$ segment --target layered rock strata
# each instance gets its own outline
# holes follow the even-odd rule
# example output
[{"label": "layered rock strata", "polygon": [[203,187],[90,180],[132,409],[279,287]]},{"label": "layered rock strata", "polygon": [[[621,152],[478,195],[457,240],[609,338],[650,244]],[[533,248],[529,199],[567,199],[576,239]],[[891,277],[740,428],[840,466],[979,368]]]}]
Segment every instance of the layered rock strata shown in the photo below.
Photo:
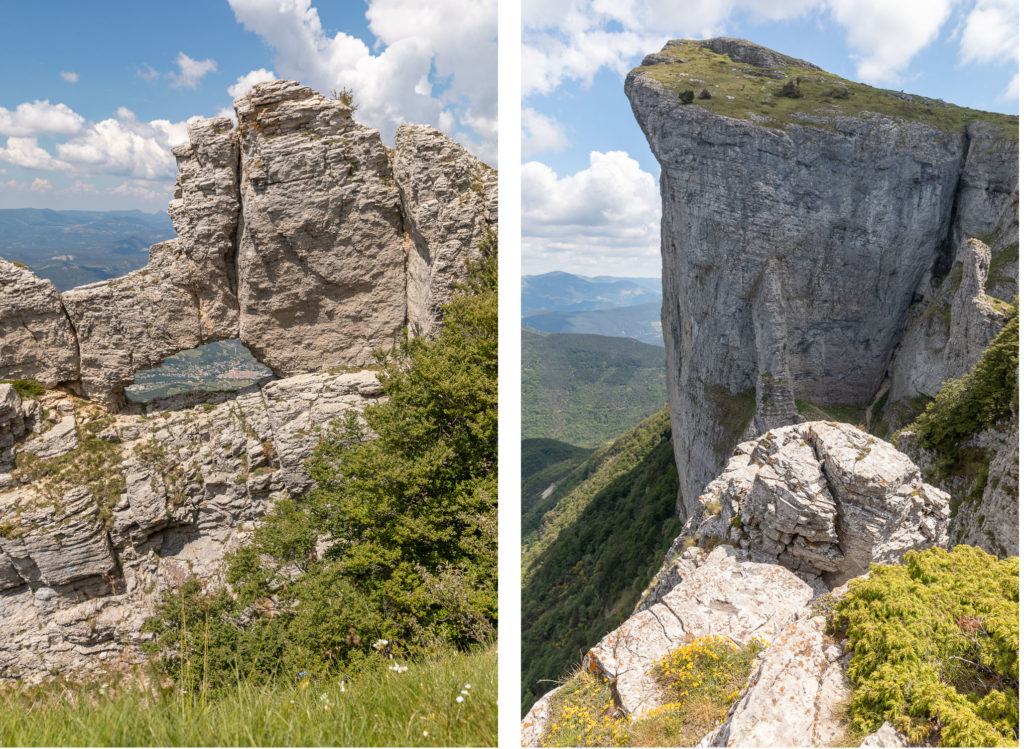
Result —
[{"label": "layered rock strata", "polygon": [[[1016,243],[1017,189],[1016,140],[989,122],[971,122],[963,129],[941,126],[927,110],[949,105],[901,95],[924,115],[904,118],[891,104],[899,94],[850,87],[814,66],[740,40],[719,39],[700,42],[670,42],[627,76],[625,93],[661,167],[663,304],[669,399],[684,514],[699,512],[698,491],[719,469],[743,434],[789,422],[794,398],[821,404],[871,404],[912,316],[911,306],[949,270],[953,253],[969,237],[988,237],[998,252]],[[791,116],[782,85],[801,86],[822,86],[822,102],[813,106],[807,98]],[[681,91],[708,88],[708,102],[681,103]],[[850,96],[864,96],[864,108],[843,108]],[[733,94],[724,91],[729,81],[737,83]]]},{"label": "layered rock strata", "polygon": [[895,563],[907,550],[947,545],[949,538],[949,495],[924,482],[917,466],[890,444],[849,425],[832,422],[809,422],[769,431],[757,440],[738,445],[724,472],[709,483],[699,497],[703,512],[691,518],[686,534],[728,540],[749,551],[755,559],[775,562],[795,571],[823,576],[830,587],[867,572],[870,563]]},{"label": "layered rock strata", "polygon": [[138,371],[156,366],[169,356],[214,341],[237,338],[279,377],[371,364],[374,349],[395,345],[406,330],[427,334],[437,326],[453,285],[466,277],[466,261],[479,255],[478,244],[496,226],[496,178],[493,171],[445,136],[423,125],[401,129],[393,152],[386,148],[377,131],[353,121],[351,107],[289,80],[259,84],[235,102],[238,129],[225,117],[194,121],[188,127],[189,143],[174,149],[180,173],[168,211],[179,237],[151,247],[148,266],[120,278],[79,287],[58,296],[53,286],[11,263],[0,262],[0,379],[35,379],[48,388],[63,384],[115,412],[125,405],[124,390]]},{"label": "layered rock strata", "polygon": [[361,410],[381,396],[375,372],[359,371],[353,373],[300,375],[253,387],[234,396],[220,395],[189,409],[110,417],[87,402],[57,393],[44,394],[39,402],[21,399],[7,386],[0,386],[3,408],[12,405],[23,424],[44,407],[48,415],[34,431],[23,426],[14,432],[13,452],[27,454],[70,417],[81,437],[50,457],[18,455],[18,467],[0,474],[0,676],[35,680],[54,672],[67,673],[138,661],[146,636],[140,629],[164,591],[195,575],[211,586],[223,580],[223,555],[249,538],[253,527],[279,496],[298,496],[312,484],[304,465],[325,427],[348,411]]}]

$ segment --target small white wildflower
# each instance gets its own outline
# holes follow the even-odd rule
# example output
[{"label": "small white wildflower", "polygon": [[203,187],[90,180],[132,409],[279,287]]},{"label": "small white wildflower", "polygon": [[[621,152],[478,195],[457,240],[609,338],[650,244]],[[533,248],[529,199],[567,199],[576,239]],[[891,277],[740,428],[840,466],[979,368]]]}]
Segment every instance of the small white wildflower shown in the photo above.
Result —
[{"label": "small white wildflower", "polygon": [[471,684],[467,683],[464,685],[464,689],[468,690],[471,689]]},{"label": "small white wildflower", "polygon": [[346,689],[344,681],[340,681],[340,692],[345,693]]},{"label": "small white wildflower", "polygon": [[327,695],[326,693],[322,693],[320,697],[321,702],[322,701],[326,701],[327,699]]},{"label": "small white wildflower", "polygon": [[423,736],[428,736],[428,730],[425,729],[423,732]]},{"label": "small white wildflower", "polygon": [[462,703],[464,701],[464,697],[460,695],[456,698],[456,702],[458,703]]},{"label": "small white wildflower", "polygon": [[380,650],[388,646],[388,641],[384,639],[378,639],[372,647],[376,650]]},{"label": "small white wildflower", "polygon": [[460,691],[460,694],[464,696],[468,696],[469,694],[470,693],[466,690],[464,689]]}]

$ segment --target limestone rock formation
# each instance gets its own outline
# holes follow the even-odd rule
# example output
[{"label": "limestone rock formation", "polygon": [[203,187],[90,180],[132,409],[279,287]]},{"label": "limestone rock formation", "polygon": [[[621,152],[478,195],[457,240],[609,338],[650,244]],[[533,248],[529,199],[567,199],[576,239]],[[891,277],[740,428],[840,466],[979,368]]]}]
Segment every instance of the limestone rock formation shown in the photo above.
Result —
[{"label": "limestone rock formation", "polygon": [[924,396],[935,398],[945,381],[965,375],[980,358],[984,350],[1007,321],[1007,306],[1005,302],[986,292],[991,260],[991,249],[979,239],[969,239],[960,245],[954,265],[938,290],[925,301],[915,304],[916,313],[894,356],[890,369],[890,386],[885,417],[894,426],[901,426],[906,414],[916,411],[911,402]]},{"label": "limestone rock formation", "polygon": [[[308,488],[312,482],[304,466],[324,428],[335,418],[361,409],[381,396],[374,372],[360,371],[350,373],[302,375],[251,388],[236,395],[221,394],[191,408],[109,417],[87,402],[54,392],[41,397],[48,411],[64,415],[38,436],[19,434],[13,442],[18,467],[0,475],[0,676],[37,679],[55,670],[66,673],[101,667],[112,659],[136,662],[146,635],[139,630],[163,591],[195,574],[210,585],[222,580],[224,553],[242,543],[276,498]],[[48,459],[29,454],[28,447],[61,424],[70,415],[84,438],[68,452]],[[18,402],[21,419],[29,408]],[[74,470],[88,464],[94,471]]]},{"label": "limestone rock formation", "polygon": [[63,382],[78,380],[79,358],[75,333],[61,304],[59,294],[51,282],[37,278],[26,267],[0,259],[0,379],[34,379],[46,387],[53,387]]},{"label": "limestone rock formation", "polygon": [[[402,128],[392,153],[377,131],[354,122],[350,107],[292,81],[260,83],[234,103],[240,127],[223,117],[189,123],[189,142],[173,149],[180,171],[168,211],[179,237],[151,247],[148,266],[122,277],[63,293],[16,265],[0,260],[0,379],[36,379],[50,391],[23,398],[13,386],[0,383],[0,676],[35,680],[54,672],[75,672],[140,659],[141,626],[163,592],[194,575],[212,586],[222,579],[224,553],[244,542],[278,497],[299,496],[314,485],[305,466],[326,426],[382,397],[376,372],[366,370],[375,348],[393,346],[409,330],[426,334],[437,328],[440,310],[496,220],[496,174],[448,138],[422,125]],[[125,404],[124,391],[137,373],[184,349],[237,337],[280,378],[230,394],[177,396],[146,407]]]},{"label": "limestone rock formation", "polygon": [[[921,285],[940,282],[954,251],[966,238],[994,236],[1000,252],[1017,229],[1017,140],[1006,135],[1012,119],[953,109],[947,104],[845,83],[811,65],[740,40],[717,39],[698,42],[671,42],[628,75],[625,91],[661,169],[663,286],[663,318],[674,447],[685,514],[699,512],[698,491],[719,470],[753,419],[791,419],[789,403],[795,398],[822,404],[870,404],[876,395],[907,325]],[[780,114],[771,106],[786,82],[802,86],[807,91],[793,115]],[[964,121],[962,129],[942,126],[933,111],[946,108]],[[679,95],[692,88],[708,88],[712,98],[685,105]],[[766,276],[776,279],[780,292],[769,305],[760,287]],[[903,113],[890,106],[899,96]],[[971,121],[988,117],[998,124]]]},{"label": "limestone rock formation", "polygon": [[774,747],[835,746],[843,738],[846,728],[841,709],[850,696],[844,673],[848,656],[844,656],[842,646],[826,641],[824,617],[799,618],[783,630],[757,660],[745,692],[733,706],[722,725],[702,740],[697,746],[755,746]]},{"label": "limestone rock formation", "polygon": [[940,476],[936,480],[943,490],[947,491],[959,507],[950,527],[950,544],[976,545],[990,553],[1002,557],[1019,555],[1019,429],[1016,414],[1009,420],[970,436],[960,444],[960,450],[981,466],[981,473],[976,468],[971,472],[938,472],[941,456],[921,446],[913,430],[904,430],[897,437],[897,443],[925,472]]},{"label": "limestone rock formation", "polygon": [[704,521],[696,514],[685,533],[706,538],[728,539],[751,552],[754,558],[776,562],[797,571],[824,576],[830,587],[867,572],[870,563],[894,563],[908,550],[948,544],[949,495],[925,483],[917,466],[893,446],[850,425],[831,422],[811,422],[771,430],[757,440],[739,445],[724,472],[713,480],[700,495]]},{"label": "limestone rock formation", "polygon": [[[408,252],[408,312],[410,335],[428,335],[440,324],[440,306],[449,300],[455,284],[465,278],[466,248],[477,248],[488,233],[496,230],[497,212],[497,172],[465,151],[459,144],[430,127],[419,125],[403,125],[395,132],[396,150],[393,160],[394,175],[399,188],[408,232],[413,245]],[[423,163],[435,165],[435,170],[423,170]]]},{"label": "limestone rock formation", "polygon": [[258,359],[281,377],[343,365],[371,365],[373,349],[393,346],[399,339],[406,317],[405,247],[399,195],[391,173],[387,152],[378,132],[355,122],[344,102],[325,98],[296,82],[280,81],[261,84],[235,102],[242,148],[241,171],[242,224],[238,248],[239,337]]},{"label": "limestone rock formation", "polygon": [[656,661],[682,645],[708,635],[719,635],[744,643],[755,637],[774,639],[813,597],[813,588],[780,566],[742,561],[735,550],[723,545],[712,552],[703,564],[650,607],[635,614],[588,652],[583,666],[613,680],[616,699],[625,711],[638,717],[661,704],[662,692],[651,670]]},{"label": "limestone rock formation", "polygon": [[496,223],[496,174],[448,138],[426,126],[404,126],[391,153],[377,131],[353,121],[351,107],[289,80],[260,83],[235,102],[239,130],[225,117],[190,122],[189,143],[174,147],[179,173],[168,211],[179,237],[151,247],[149,265],[120,278],[79,287],[58,296],[52,284],[0,259],[0,379],[35,379],[48,388],[64,383],[114,412],[125,406],[124,391],[138,371],[156,366],[169,356],[213,341],[238,338],[279,377],[372,364],[374,349],[394,346],[407,328],[414,334],[431,333],[454,284],[466,278],[466,261],[479,255],[478,244]]}]

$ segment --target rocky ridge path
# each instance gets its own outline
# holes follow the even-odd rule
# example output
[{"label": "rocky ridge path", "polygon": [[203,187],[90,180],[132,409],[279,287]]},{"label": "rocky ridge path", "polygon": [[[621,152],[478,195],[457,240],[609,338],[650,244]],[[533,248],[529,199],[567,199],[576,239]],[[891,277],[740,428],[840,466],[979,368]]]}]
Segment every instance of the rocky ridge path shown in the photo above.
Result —
[{"label": "rocky ridge path", "polygon": [[[699,746],[828,746],[844,736],[841,706],[850,693],[844,677],[847,654],[826,636],[819,600],[844,594],[847,580],[866,573],[871,563],[894,563],[907,551],[947,543],[949,526],[949,495],[925,483],[914,463],[891,445],[851,426],[834,422],[811,422],[777,428],[738,446],[727,468],[699,494],[699,508],[667,553],[665,562],[631,617],[587,652],[582,667],[605,676],[621,709],[638,720],[668,700],[652,672],[657,659],[704,636],[718,635],[744,645],[756,636],[768,643],[755,662],[749,682],[725,720]],[[550,724],[557,688],[536,703],[521,723],[524,746],[539,746]]]}]

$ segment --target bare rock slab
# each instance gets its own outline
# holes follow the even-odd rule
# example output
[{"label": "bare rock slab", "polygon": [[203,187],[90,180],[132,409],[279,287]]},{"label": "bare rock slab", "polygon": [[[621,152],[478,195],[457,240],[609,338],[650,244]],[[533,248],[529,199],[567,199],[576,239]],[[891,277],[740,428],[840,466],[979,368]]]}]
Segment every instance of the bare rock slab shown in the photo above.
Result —
[{"label": "bare rock slab", "polygon": [[584,666],[614,680],[614,690],[623,709],[637,717],[662,704],[663,696],[652,669],[656,661],[676,649],[704,636],[719,635],[744,644],[756,636],[772,641],[793,621],[813,596],[812,587],[779,565],[743,561],[735,549],[721,545],[711,553],[705,562],[653,605],[631,617],[588,652]]},{"label": "bare rock slab", "polygon": [[349,107],[292,81],[261,83],[235,102],[242,148],[241,167],[242,224],[237,257],[240,338],[256,358],[280,376],[327,370],[340,365],[372,365],[374,348],[389,348],[399,340],[406,321],[405,240],[398,188],[392,179],[388,155],[378,131],[354,122]]},{"label": "bare rock slab", "polygon": [[441,305],[449,301],[456,284],[465,280],[467,275],[466,261],[479,257],[478,247],[488,232],[497,229],[497,172],[465,150],[462,146],[433,128],[423,125],[402,125],[396,132],[393,165],[395,179],[399,187],[408,232],[412,242],[409,252],[408,281],[409,329],[410,335],[429,335],[441,322]]},{"label": "bare rock slab", "polygon": [[32,379],[47,387],[53,387],[60,383],[79,380],[79,360],[75,332],[61,305],[60,296],[52,283],[37,277],[23,266],[0,259],[0,379]]}]

